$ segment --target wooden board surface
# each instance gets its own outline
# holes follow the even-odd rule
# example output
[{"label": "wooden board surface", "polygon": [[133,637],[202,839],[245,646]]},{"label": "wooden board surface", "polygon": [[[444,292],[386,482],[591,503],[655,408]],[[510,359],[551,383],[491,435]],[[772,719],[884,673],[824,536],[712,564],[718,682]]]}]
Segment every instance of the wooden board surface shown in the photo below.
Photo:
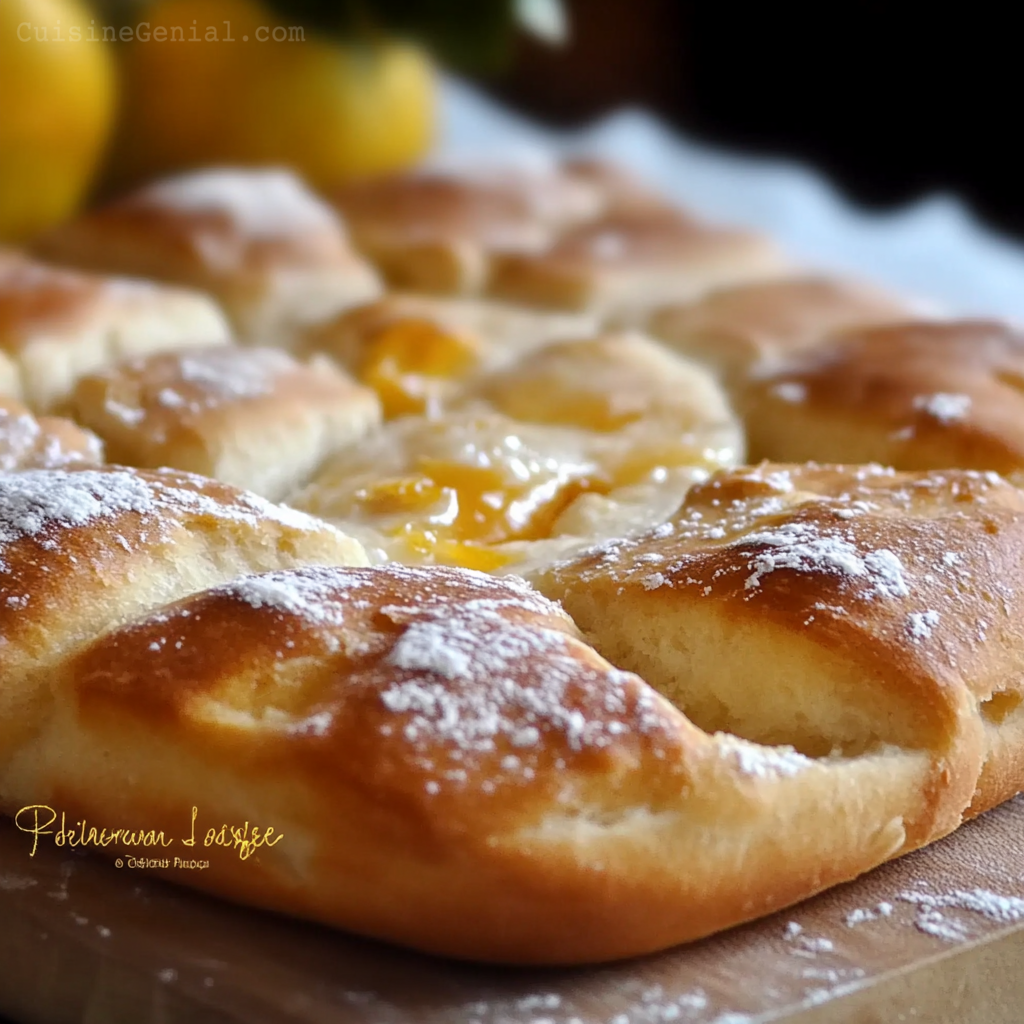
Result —
[{"label": "wooden board surface", "polygon": [[496,970],[438,961],[314,926],[225,904],[92,858],[42,847],[30,858],[31,837],[0,823],[0,1012],[19,1022],[111,1024],[267,1024],[332,1022],[446,1024],[748,1024],[759,1022],[888,1024],[901,1021],[959,1024],[1019,1024],[1024,1018],[1024,799],[1018,798],[937,844],[780,915],[656,957],[587,970]]}]

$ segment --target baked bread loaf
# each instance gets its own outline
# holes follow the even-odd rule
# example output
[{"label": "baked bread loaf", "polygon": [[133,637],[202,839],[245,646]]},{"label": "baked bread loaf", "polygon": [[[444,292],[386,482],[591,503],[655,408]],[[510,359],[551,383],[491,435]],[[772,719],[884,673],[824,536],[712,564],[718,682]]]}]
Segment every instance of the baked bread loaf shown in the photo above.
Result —
[{"label": "baked bread loaf", "polygon": [[119,358],[168,349],[227,343],[231,329],[213,301],[198,293],[134,279],[105,277],[73,272],[36,262],[19,253],[0,254],[0,393],[24,399],[35,411],[47,411],[65,397],[78,377]]},{"label": "baked bread loaf", "polygon": [[[1014,582],[1024,570],[1024,342],[1008,325],[923,319],[915,304],[856,283],[787,274],[785,259],[760,235],[703,225],[618,169],[582,158],[540,167],[437,170],[353,186],[337,196],[358,245],[393,283],[472,298],[385,294],[332,210],[285,173],[207,171],[160,183],[59,228],[38,249],[82,266],[127,270],[205,290],[223,303],[246,345],[235,345],[215,303],[195,292],[58,270],[0,250],[0,464],[0,813],[46,804],[97,829],[123,830],[103,851],[137,853],[124,829],[186,835],[193,807],[205,827],[258,822],[259,848],[209,851],[206,871],[162,873],[221,896],[449,956],[505,963],[578,964],[645,954],[782,908],[938,838],[1024,788],[1024,593]],[[643,323],[660,338],[609,325]]]},{"label": "baked bread loaf", "polygon": [[587,179],[585,174],[567,174],[547,161],[538,166],[508,167],[465,166],[444,168],[358,183],[339,190],[332,196],[350,226],[357,246],[374,262],[392,287],[449,295],[475,294],[486,287],[495,253],[530,251],[546,246],[563,228],[595,218],[609,207],[601,184]]},{"label": "baked bread loaf", "polygon": [[844,331],[823,344],[797,354],[757,375],[738,395],[738,406],[745,420],[751,458],[798,462],[810,459],[851,463],[875,461],[904,470],[958,467],[1010,473],[1024,468],[1024,333],[995,321],[911,322]]},{"label": "baked bread loaf", "polygon": [[77,466],[103,464],[104,450],[101,440],[94,434],[71,420],[58,417],[35,417],[26,406],[14,399],[0,397],[0,473],[20,469],[57,469]]},{"label": "baked bread loaf", "polygon": [[126,361],[80,379],[66,406],[73,417],[103,438],[111,462],[146,468],[170,467],[208,476],[254,492],[271,500],[280,500],[305,482],[329,455],[363,437],[380,422],[380,404],[374,392],[353,382],[344,372],[322,357],[305,365],[279,349],[229,346],[157,354]]},{"label": "baked bread loaf", "polygon": [[564,233],[554,244],[538,252],[504,254],[495,258],[489,293],[500,300],[573,311],[589,311],[634,323],[660,304],[693,299],[715,287],[780,275],[789,267],[779,249],[768,239],[749,231],[709,226],[680,211],[637,209],[615,214]]},{"label": "baked bread loaf", "polygon": [[0,765],[5,765],[50,712],[54,698],[49,678],[63,658],[85,641],[158,603],[168,602],[248,572],[308,564],[366,564],[363,547],[329,525],[206,478],[169,471],[142,471],[113,466],[73,470],[29,470],[0,475],[0,636],[3,640],[3,685],[0,689]]},{"label": "baked bread loaf", "polygon": [[916,305],[868,284],[835,278],[807,276],[793,277],[717,289],[694,302],[675,304],[656,310],[645,325],[648,332],[681,354],[708,366],[732,388],[742,386],[752,373],[822,341],[832,333],[848,328],[908,320]]},{"label": "baked bread loaf", "polygon": [[74,818],[138,820],[174,835],[201,791],[215,820],[272,822],[285,838],[246,864],[214,856],[195,884],[244,902],[286,911],[438,953],[479,960],[527,963],[576,963],[628,956],[698,937],[850,877],[906,847],[905,820],[922,836],[940,829],[930,791],[937,736],[923,749],[882,748],[856,756],[817,759],[702,732],[638,677],[614,668],[580,640],[565,613],[520,583],[448,568],[382,566],[365,569],[312,569],[247,577],[144,615],[79,650],[53,674],[50,714],[0,774],[0,791],[8,808],[57,793]]},{"label": "baked bread loaf", "polygon": [[130,273],[203,290],[216,298],[230,316],[240,337],[258,343],[287,344],[301,328],[378,294],[381,286],[374,270],[351,249],[344,226],[329,205],[312,194],[288,172],[211,169],[159,181],[53,230],[38,242],[37,252],[57,262],[108,273]]}]

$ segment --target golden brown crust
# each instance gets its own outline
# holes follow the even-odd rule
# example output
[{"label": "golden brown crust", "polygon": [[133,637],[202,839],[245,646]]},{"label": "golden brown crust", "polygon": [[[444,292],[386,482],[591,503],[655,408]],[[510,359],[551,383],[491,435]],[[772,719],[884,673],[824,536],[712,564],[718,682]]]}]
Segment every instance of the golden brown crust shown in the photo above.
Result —
[{"label": "golden brown crust", "polygon": [[561,163],[561,171],[568,178],[588,184],[599,191],[604,199],[605,213],[614,214],[641,211],[663,210],[670,206],[668,199],[656,191],[647,183],[623,167],[600,158],[580,156],[566,159]]},{"label": "golden brown crust", "polygon": [[1011,795],[1024,785],[1019,762],[1006,740],[1019,731],[1020,630],[1024,606],[1019,589],[1009,584],[1024,569],[1024,496],[996,475],[958,471],[907,475],[876,467],[765,466],[721,474],[692,490],[673,522],[633,541],[611,544],[541,575],[536,583],[549,596],[559,599],[598,649],[621,667],[639,672],[705,729],[722,728],[761,742],[790,743],[807,753],[868,750],[883,744],[929,751],[934,761],[928,808],[921,820],[906,822],[908,846],[919,845],[954,828],[973,799],[972,814]]},{"label": "golden brown crust", "polygon": [[676,351],[707,365],[733,386],[744,380],[754,368],[817,344],[836,331],[855,326],[905,320],[911,311],[909,303],[872,286],[856,281],[819,277],[795,277],[717,289],[693,303],[671,305],[655,311],[647,324],[648,331]]},{"label": "golden brown crust", "polygon": [[26,406],[16,400],[0,397],[0,473],[20,469],[57,469],[88,464],[97,465],[104,462],[104,450],[102,442],[96,435],[70,420],[57,417],[34,417]]},{"label": "golden brown crust", "polygon": [[574,185],[556,174],[462,175],[441,171],[396,176],[352,185],[338,191],[333,198],[345,216],[358,247],[374,261],[393,287],[445,294],[470,294],[482,290],[488,275],[492,252],[532,250],[547,244],[566,216],[582,218],[598,211],[600,202],[596,190],[582,183]]},{"label": "golden brown crust", "polygon": [[739,399],[747,427],[751,457],[790,461],[878,462],[907,470],[953,467],[1010,472],[1024,468],[1024,334],[994,321],[919,321],[846,331],[809,351],[794,356],[752,380]]},{"label": "golden brown crust", "polygon": [[0,475],[0,647],[3,651],[3,686],[0,690],[0,764],[36,726],[47,700],[47,675],[68,651],[114,624],[166,600],[183,596],[250,571],[313,563],[365,564],[362,546],[325,524],[232,487],[185,473],[104,467],[71,471],[39,469]]},{"label": "golden brown crust", "polygon": [[329,206],[317,199],[298,179],[283,171],[210,170],[166,179],[113,202],[53,231],[38,243],[40,253],[57,261],[111,273],[131,273],[207,291],[222,303],[242,336],[251,340],[286,341],[296,329],[379,294],[380,287],[374,271],[350,248],[344,227]]},{"label": "golden brown crust", "polygon": [[22,398],[37,411],[46,411],[64,398],[78,377],[120,358],[158,350],[227,343],[231,329],[214,303],[201,294],[133,279],[101,277],[62,269],[13,255],[0,262],[0,392]]},{"label": "golden brown crust", "polygon": [[667,302],[691,299],[716,286],[777,275],[786,267],[780,252],[767,239],[752,232],[706,226],[681,211],[667,209],[623,212],[569,231],[545,251],[528,254],[508,254],[496,259],[488,291],[497,298],[538,306],[570,310],[589,310],[633,318]]},{"label": "golden brown crust", "polygon": [[304,365],[279,349],[225,347],[159,354],[125,362],[80,380],[68,404],[73,416],[105,438],[110,461],[146,468],[167,466],[205,475],[255,492],[271,500],[279,500],[306,481],[328,455],[363,436],[380,422],[380,405],[373,392],[356,384],[342,371],[323,358]]},{"label": "golden brown crust", "polygon": [[615,670],[579,640],[565,615],[519,583],[453,570],[385,566],[368,569],[299,571],[245,578],[158,612],[100,639],[69,661],[54,683],[56,698],[47,726],[0,779],[5,805],[42,793],[92,822],[135,820],[169,830],[188,818],[200,792],[204,813],[214,820],[272,823],[283,839],[246,864],[231,856],[213,857],[195,881],[212,892],[457,957],[520,963],[575,963],[630,956],[693,938],[784,905],[874,865],[901,845],[901,815],[916,813],[923,757],[886,754],[825,762],[701,732],[635,676]]}]

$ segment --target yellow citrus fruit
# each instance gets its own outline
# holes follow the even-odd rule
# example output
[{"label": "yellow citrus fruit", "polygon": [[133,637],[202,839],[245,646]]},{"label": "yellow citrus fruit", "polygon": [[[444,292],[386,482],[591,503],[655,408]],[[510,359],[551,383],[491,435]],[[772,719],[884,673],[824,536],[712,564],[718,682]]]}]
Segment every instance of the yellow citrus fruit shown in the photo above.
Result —
[{"label": "yellow citrus fruit", "polygon": [[292,166],[316,186],[327,187],[347,178],[398,169],[416,160],[432,142],[435,113],[435,75],[431,61],[420,49],[406,43],[345,44],[281,22],[256,0],[159,0],[145,12],[144,36],[127,44],[125,58],[126,103],[112,177],[133,180],[180,168],[212,163],[277,164]]},{"label": "yellow citrus fruit", "polygon": [[110,134],[116,105],[115,64],[109,43],[102,42],[101,27],[89,9],[77,0],[1,0],[0,13],[0,241],[19,241],[73,214],[88,189]]}]

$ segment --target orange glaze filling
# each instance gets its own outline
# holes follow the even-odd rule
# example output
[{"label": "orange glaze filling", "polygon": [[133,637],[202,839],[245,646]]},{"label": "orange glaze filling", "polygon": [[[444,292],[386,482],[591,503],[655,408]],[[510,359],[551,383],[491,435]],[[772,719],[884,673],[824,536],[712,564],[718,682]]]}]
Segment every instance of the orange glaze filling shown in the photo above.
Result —
[{"label": "orange glaze filling", "polygon": [[380,397],[386,418],[420,414],[434,415],[439,411],[445,391],[475,368],[480,358],[480,344],[472,336],[444,330],[430,321],[410,319],[394,323],[377,332],[367,347],[359,371],[360,380],[375,390]]},{"label": "orange glaze filling", "polygon": [[419,475],[393,478],[356,491],[355,499],[371,517],[400,518],[400,524],[388,532],[401,540],[418,556],[431,556],[439,562],[487,571],[501,567],[509,558],[492,546],[515,540],[547,539],[557,518],[581,493],[607,493],[608,481],[587,477],[567,478],[563,473],[538,480],[527,480],[520,486],[511,488],[498,470],[424,458],[419,461]]}]

